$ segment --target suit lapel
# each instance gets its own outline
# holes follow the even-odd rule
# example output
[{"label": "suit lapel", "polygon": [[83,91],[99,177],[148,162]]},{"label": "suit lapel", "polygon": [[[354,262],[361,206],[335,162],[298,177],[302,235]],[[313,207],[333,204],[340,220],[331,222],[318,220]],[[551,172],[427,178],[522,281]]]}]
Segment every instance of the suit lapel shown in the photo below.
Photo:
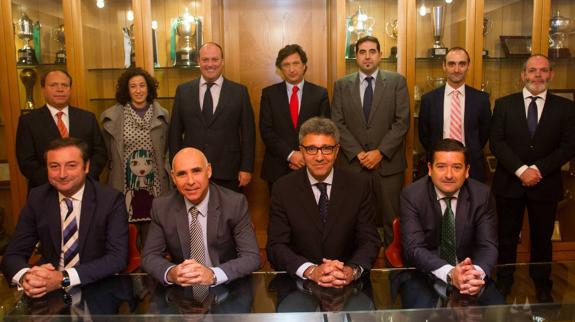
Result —
[{"label": "suit lapel", "polygon": [[90,231],[94,215],[94,212],[97,206],[97,203],[95,191],[92,180],[88,178],[86,180],[84,193],[83,193],[81,210],[80,217],[79,242],[79,252],[81,259],[84,252],[84,248],[86,245],[86,240]]},{"label": "suit lapel", "polygon": [[366,122],[363,112],[363,107],[361,97],[360,83],[359,72],[354,75],[356,76],[349,79],[350,93],[349,93],[352,100],[350,107],[358,116],[362,121],[365,126]]},{"label": "suit lapel", "polygon": [[[346,190],[344,184],[339,178],[334,168],[334,173],[332,183],[329,199],[328,214],[327,221],[325,225],[325,229],[322,236],[322,240],[325,240],[330,234],[331,230],[338,220],[338,216],[341,216],[340,212],[342,207],[341,203],[345,201],[345,196],[340,194]],[[318,214],[317,218],[319,218],[319,209]]]},{"label": "suit lapel", "polygon": [[182,252],[182,259],[184,260],[189,258],[190,254],[190,242],[189,223],[187,210],[185,205],[184,198],[180,193],[176,192],[174,193],[178,196],[175,199],[176,204],[175,204],[173,213],[174,213],[177,232],[180,245]]},{"label": "suit lapel", "polygon": [[48,225],[52,238],[54,248],[57,254],[61,253],[62,228],[61,223],[61,214],[58,195],[56,189],[50,187],[49,193],[46,198],[46,206],[48,219],[47,220],[50,224]]},{"label": "suit lapel", "polygon": [[440,129],[439,133],[441,138],[443,137],[445,112],[444,110],[445,86],[441,86],[438,90],[434,92],[435,99],[434,100],[435,110],[432,117],[434,118],[435,128]]},{"label": "suit lapel", "polygon": [[535,138],[541,130],[540,129],[541,127],[545,128],[548,119],[550,119],[554,111],[553,108],[553,98],[552,94],[548,91],[540,119],[539,119],[538,123],[533,139],[535,139]]},{"label": "suit lapel", "polygon": [[302,94],[302,100],[300,104],[300,109],[298,115],[298,130],[303,121],[304,120],[309,119],[313,113],[313,106],[310,105],[310,101],[313,95],[311,85],[308,84],[308,82],[304,82],[304,84]]},{"label": "suit lapel", "polygon": [[511,106],[511,108],[513,112],[519,121],[519,124],[522,129],[525,138],[529,138],[531,141],[531,135],[530,135],[527,123],[527,119],[525,107],[525,103],[524,101],[522,92],[519,92],[514,98],[514,102]]},{"label": "suit lapel", "polygon": [[428,195],[430,199],[429,201],[433,206],[433,227],[437,227],[436,232],[438,236],[439,246],[441,243],[441,236],[442,218],[442,214],[440,202],[437,198],[437,195],[430,177],[428,177],[428,186],[427,184],[428,191]]},{"label": "suit lapel", "polygon": [[219,191],[210,183],[209,189],[210,193],[208,205],[207,224],[207,241],[208,255],[210,259],[213,266],[219,266],[219,258],[216,253],[215,249],[215,245],[217,241],[217,232],[219,225],[219,221],[221,217],[221,213],[220,198]]},{"label": "suit lapel", "polygon": [[304,208],[302,215],[308,218],[302,218],[305,220],[311,220],[314,225],[315,225],[319,232],[323,232],[324,226],[320,219],[319,214],[319,210],[314,194],[312,190],[311,184],[307,176],[307,170],[302,170],[299,184],[296,188],[294,192],[297,196],[296,200],[300,200]]},{"label": "suit lapel", "polygon": [[191,110],[191,111],[195,117],[200,119],[204,126],[207,126],[202,114],[202,109],[201,109],[199,92],[200,82],[200,78],[197,78],[192,81],[189,89],[190,91],[189,96],[190,94],[190,102],[193,104],[189,104],[186,106],[190,106]]},{"label": "suit lapel", "polygon": [[369,123],[371,122],[377,109],[381,106],[381,102],[383,98],[385,90],[386,82],[386,80],[384,74],[380,71],[378,71],[378,75],[376,81],[373,100],[369,116]]},{"label": "suit lapel", "polygon": [[[47,133],[49,137],[55,138],[59,138],[60,137],[60,133],[57,126],[55,121],[47,106],[48,105],[44,105],[42,112],[42,117],[43,119],[42,124],[46,124],[47,128],[45,129],[50,133]],[[71,116],[69,116],[70,118],[71,120]],[[68,110],[71,111],[71,109]],[[71,121],[70,124],[72,123]]]},{"label": "suit lapel", "polygon": [[460,244],[463,237],[465,225],[469,217],[470,204],[469,199],[469,193],[467,187],[467,182],[462,187],[459,193],[457,200],[457,205],[455,219],[456,248],[457,249]]}]

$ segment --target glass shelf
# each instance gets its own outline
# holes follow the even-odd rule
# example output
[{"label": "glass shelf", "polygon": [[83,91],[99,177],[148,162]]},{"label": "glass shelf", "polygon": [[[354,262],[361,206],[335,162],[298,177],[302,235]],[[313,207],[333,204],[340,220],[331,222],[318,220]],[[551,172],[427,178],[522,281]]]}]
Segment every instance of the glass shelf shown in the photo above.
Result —
[{"label": "glass shelf", "polygon": [[32,68],[30,69],[43,68],[54,68],[59,67],[65,69],[66,69],[66,65],[65,64],[61,64],[41,63],[37,65],[16,65],[17,69],[22,70],[20,69],[25,69]]}]

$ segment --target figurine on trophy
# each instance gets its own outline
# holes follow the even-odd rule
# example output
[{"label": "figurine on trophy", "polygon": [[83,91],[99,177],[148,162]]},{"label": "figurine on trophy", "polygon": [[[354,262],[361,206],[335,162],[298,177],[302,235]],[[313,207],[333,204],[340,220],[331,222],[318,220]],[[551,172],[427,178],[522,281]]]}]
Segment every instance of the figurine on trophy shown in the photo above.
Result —
[{"label": "figurine on trophy", "polygon": [[173,24],[172,33],[172,44],[175,48],[176,41],[175,37],[178,36],[179,44],[180,44],[179,48],[175,53],[175,61],[174,65],[177,67],[187,67],[198,66],[197,57],[198,59],[198,50],[202,43],[202,24],[200,17],[194,16],[189,14],[187,8],[186,9],[184,15],[176,19]]},{"label": "figurine on trophy", "polygon": [[572,19],[565,17],[561,16],[558,9],[555,16],[550,19],[549,38],[550,45],[548,51],[548,56],[553,59],[556,58],[566,58],[571,57],[570,51],[566,44],[569,34],[574,33],[574,24]]},{"label": "figurine on trophy", "polygon": [[128,27],[123,27],[122,29],[124,41],[124,66],[127,68],[135,66],[135,41],[134,28],[134,24],[132,24]]},{"label": "figurine on trophy", "polygon": [[375,24],[375,20],[373,17],[369,17],[359,6],[355,14],[350,17],[346,18],[346,49],[345,47],[346,58],[355,58],[355,45],[357,40],[367,35],[371,35]]},{"label": "figurine on trophy", "polygon": [[66,64],[67,59],[66,59],[65,38],[64,28],[64,24],[60,24],[58,28],[56,30],[56,37],[55,37],[60,46],[56,53],[55,65],[56,64]]},{"label": "figurine on trophy", "polygon": [[[386,24],[385,31],[388,37],[393,38],[391,39],[397,40],[398,36],[398,29],[399,25],[397,19],[395,19],[391,22],[387,22]],[[394,59],[398,58],[397,57],[397,46],[392,46],[390,50],[390,54],[389,58]]]},{"label": "figurine on trophy", "polygon": [[428,50],[430,57],[434,57],[445,56],[447,53],[448,48],[447,48],[442,44],[441,39],[443,32],[445,21],[445,5],[433,7],[431,12],[433,32],[434,42],[433,47]]},{"label": "figurine on trophy", "polygon": [[482,50],[482,57],[488,57],[489,53],[489,52],[486,48],[485,50],[486,37],[489,33],[491,29],[493,24],[492,20],[489,19],[484,17],[483,22],[482,30],[484,47]]},{"label": "figurine on trophy", "polygon": [[23,84],[25,89],[26,96],[26,100],[25,105],[21,110],[21,114],[24,114],[34,109],[33,89],[37,79],[37,74],[35,70],[29,68],[25,68],[20,72],[19,77]]},{"label": "figurine on trophy", "polygon": [[30,46],[30,40],[34,40],[35,43],[39,43],[39,34],[40,26],[39,22],[34,23],[27,15],[27,14],[23,12],[20,18],[17,22],[15,26],[16,32],[17,37],[24,41],[24,46],[20,49],[18,49],[18,65],[38,65],[38,60],[36,54],[36,52],[32,46]]}]

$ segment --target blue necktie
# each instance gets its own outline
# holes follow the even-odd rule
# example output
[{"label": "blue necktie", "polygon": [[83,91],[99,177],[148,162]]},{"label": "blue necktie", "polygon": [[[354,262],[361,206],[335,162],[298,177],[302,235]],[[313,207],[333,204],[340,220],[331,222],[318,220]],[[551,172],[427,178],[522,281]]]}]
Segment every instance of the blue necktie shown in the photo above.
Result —
[{"label": "blue necktie", "polygon": [[77,264],[79,260],[78,247],[78,229],[76,217],[72,215],[73,209],[73,204],[71,198],[64,198],[67,208],[67,213],[64,220],[63,239],[64,264],[64,268],[69,268],[73,267]]},{"label": "blue necktie", "polygon": [[320,218],[324,224],[326,223],[328,214],[328,210],[329,200],[327,194],[327,183],[323,182],[319,182],[315,184],[320,191],[320,197],[318,203]]},{"label": "blue necktie", "polygon": [[366,122],[368,121],[371,108],[373,99],[373,90],[372,83],[373,77],[369,76],[364,79],[368,83],[364,93],[363,104],[363,111]]},{"label": "blue necktie", "polygon": [[537,120],[537,107],[536,100],[540,97],[536,96],[531,96],[531,101],[528,107],[528,112],[527,119],[528,127],[530,134],[530,135],[532,139],[534,135],[536,130],[538,121]]}]

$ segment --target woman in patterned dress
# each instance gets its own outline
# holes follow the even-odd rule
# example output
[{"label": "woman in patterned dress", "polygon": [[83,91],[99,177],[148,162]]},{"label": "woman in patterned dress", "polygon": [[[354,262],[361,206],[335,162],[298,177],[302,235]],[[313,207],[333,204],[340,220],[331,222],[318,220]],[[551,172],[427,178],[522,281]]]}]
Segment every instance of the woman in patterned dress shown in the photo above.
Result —
[{"label": "woman in patterned dress", "polygon": [[168,111],[156,102],[158,82],[147,72],[140,68],[129,68],[118,78],[116,89],[116,97],[117,103],[102,113],[101,118],[103,134],[110,158],[109,167],[108,184],[125,193],[128,222],[136,224],[140,241],[138,247],[142,248],[148,230],[152,200],[169,189],[169,181],[166,158],[167,145],[166,144],[169,119]]}]

